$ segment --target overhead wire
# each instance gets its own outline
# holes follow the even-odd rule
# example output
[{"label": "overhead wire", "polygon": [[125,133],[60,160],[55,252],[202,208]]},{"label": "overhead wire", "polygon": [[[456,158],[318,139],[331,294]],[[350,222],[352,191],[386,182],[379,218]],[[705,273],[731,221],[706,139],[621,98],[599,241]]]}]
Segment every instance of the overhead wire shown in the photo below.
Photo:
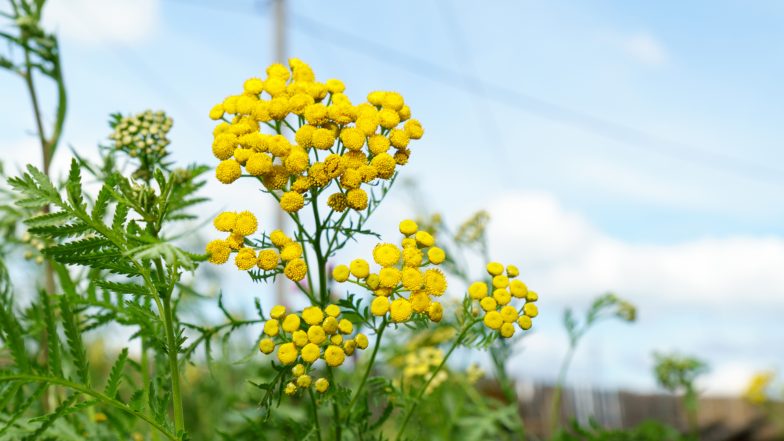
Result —
[{"label": "overhead wire", "polygon": [[[653,154],[715,170],[752,180],[784,185],[784,170],[725,154],[711,149],[696,147],[691,144],[671,140],[632,126],[566,107],[514,89],[484,81],[474,73],[468,74],[447,68],[428,60],[349,32],[341,28],[318,21],[294,11],[289,11],[289,23],[294,30],[318,40],[369,57],[427,79],[485,99],[494,101],[541,118],[614,141],[618,146]],[[217,11],[222,8],[209,6]],[[257,8],[258,13],[265,13]]]}]

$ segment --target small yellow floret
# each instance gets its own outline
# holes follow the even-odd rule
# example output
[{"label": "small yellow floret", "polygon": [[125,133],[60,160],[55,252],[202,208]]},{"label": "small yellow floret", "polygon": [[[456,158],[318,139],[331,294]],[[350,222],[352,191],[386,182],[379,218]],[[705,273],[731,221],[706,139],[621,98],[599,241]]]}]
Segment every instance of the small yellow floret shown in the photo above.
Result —
[{"label": "small yellow floret", "polygon": [[358,348],[363,350],[367,348],[369,344],[369,343],[368,339],[366,335],[362,333],[358,333],[355,338],[356,343]]},{"label": "small yellow floret", "polygon": [[307,266],[303,259],[295,259],[288,262],[284,268],[284,273],[286,277],[295,282],[299,282],[305,278],[307,274]]},{"label": "small yellow floret", "polygon": [[390,303],[388,298],[383,296],[379,296],[374,299],[371,303],[371,313],[376,316],[383,316],[389,311]]},{"label": "small yellow floret", "polygon": [[324,378],[320,378],[316,380],[315,385],[316,390],[320,393],[322,393],[326,392],[329,387],[329,381]]},{"label": "small yellow floret", "polygon": [[213,224],[215,228],[219,231],[226,232],[231,232],[235,225],[237,217],[236,213],[230,212],[222,212],[214,219]]},{"label": "small yellow floret", "polygon": [[367,261],[363,259],[354,259],[350,264],[350,268],[351,274],[360,279],[363,279],[369,276],[369,265]]},{"label": "small yellow floret", "polygon": [[523,311],[525,315],[530,317],[532,318],[537,316],[538,314],[538,307],[533,303],[526,303],[523,308]]},{"label": "small yellow floret", "polygon": [[497,330],[501,327],[504,322],[500,313],[494,310],[487,312],[483,320],[483,321],[486,326],[491,329]]},{"label": "small yellow floret", "polygon": [[504,268],[502,264],[497,262],[492,262],[487,264],[486,269],[488,273],[492,276],[496,276],[502,274],[504,270]]},{"label": "small yellow floret", "polygon": [[216,168],[216,177],[220,182],[225,184],[229,184],[237,180],[241,175],[241,166],[236,160],[232,159],[228,159],[220,162]]},{"label": "small yellow floret", "polygon": [[207,254],[209,254],[209,261],[214,264],[221,264],[226,263],[231,253],[231,249],[228,243],[224,240],[213,240],[207,244],[206,249]]},{"label": "small yellow floret", "polygon": [[408,219],[400,222],[399,226],[399,230],[403,235],[408,236],[416,233],[418,229],[418,225],[412,220]]},{"label": "small yellow floret", "polygon": [[263,332],[267,335],[271,337],[277,335],[279,332],[279,321],[275,319],[270,320],[266,321],[263,328]]},{"label": "small yellow floret", "polygon": [[324,320],[321,326],[324,329],[325,333],[331,335],[336,333],[338,329],[338,322],[336,318],[331,316],[327,316]]},{"label": "small yellow floret", "polygon": [[373,251],[373,257],[375,262],[383,267],[391,267],[395,265],[399,262],[401,255],[400,249],[393,244],[385,243],[376,245]]},{"label": "small yellow floret", "polygon": [[411,303],[406,299],[402,298],[398,298],[391,303],[390,308],[390,314],[392,321],[397,322],[397,323],[407,321],[411,316],[413,309]]},{"label": "small yellow floret", "polygon": [[338,330],[343,334],[350,334],[353,330],[353,326],[352,322],[346,319],[341,319],[338,324]]},{"label": "small yellow floret", "polygon": [[324,319],[324,314],[322,310],[317,306],[311,306],[304,309],[302,313],[302,317],[308,325],[312,326],[321,324]]},{"label": "small yellow floret", "polygon": [[321,353],[319,346],[315,344],[311,343],[307,343],[302,349],[301,356],[304,361],[308,363],[312,363],[316,361],[320,357]]},{"label": "small yellow floret", "polygon": [[329,345],[324,352],[324,359],[328,366],[334,367],[342,365],[345,359],[346,354],[342,348],[338,346],[333,345]]},{"label": "small yellow floret", "polygon": [[257,218],[250,211],[244,211],[237,214],[236,218],[236,222],[233,231],[235,233],[244,236],[248,236],[253,234],[257,231],[258,225]]},{"label": "small yellow floret", "polygon": [[300,329],[301,322],[300,318],[295,314],[288,314],[285,318],[282,324],[282,328],[285,332],[292,333]]},{"label": "small yellow floret", "polygon": [[488,292],[488,288],[486,283],[480,282],[477,281],[471,284],[468,289],[469,296],[473,299],[480,300],[486,297]]},{"label": "small yellow floret", "polygon": [[274,319],[279,319],[283,317],[285,315],[286,311],[286,307],[282,305],[275,305],[270,311],[270,317]]},{"label": "small yellow floret", "polygon": [[334,280],[339,283],[345,282],[348,279],[350,272],[349,268],[345,265],[337,265],[333,270],[332,275]]},{"label": "small yellow floret", "polygon": [[275,347],[275,344],[272,339],[267,338],[263,339],[259,342],[259,351],[265,354],[269,354],[274,351]]},{"label": "small yellow floret", "polygon": [[246,271],[256,266],[257,260],[256,254],[254,250],[250,248],[243,248],[238,251],[235,257],[235,264],[239,270]]},{"label": "small yellow floret", "polygon": [[327,316],[332,317],[338,317],[340,314],[340,307],[334,304],[329,304],[331,305],[326,306],[324,310]]},{"label": "small yellow floret", "polygon": [[310,342],[316,345],[321,345],[326,339],[326,334],[324,330],[321,326],[317,325],[312,325],[314,326],[310,326],[307,332],[308,338]]},{"label": "small yellow floret", "polygon": [[280,260],[278,253],[272,249],[266,249],[259,252],[257,260],[257,266],[261,269],[266,271],[271,270],[276,268]]},{"label": "small yellow floret", "polygon": [[420,246],[425,247],[430,247],[434,245],[435,241],[434,237],[426,231],[418,231],[415,236],[417,242]]},{"label": "small yellow floret", "polygon": [[292,343],[284,343],[279,346],[277,354],[279,361],[285,365],[292,364],[297,358],[298,354],[296,346]]},{"label": "small yellow floret", "polygon": [[428,310],[428,315],[432,322],[440,322],[443,316],[443,306],[438,302],[432,302]]},{"label": "small yellow floret", "polygon": [[298,242],[293,241],[284,245],[280,252],[280,256],[283,261],[290,261],[302,257],[303,252],[302,245]]},{"label": "small yellow floret", "polygon": [[446,257],[444,250],[440,248],[436,247],[432,247],[427,251],[428,258],[432,264],[438,265],[445,261]]},{"label": "small yellow floret", "polygon": [[501,337],[506,338],[510,338],[514,335],[515,331],[514,325],[511,323],[503,323],[500,329],[500,333]]}]

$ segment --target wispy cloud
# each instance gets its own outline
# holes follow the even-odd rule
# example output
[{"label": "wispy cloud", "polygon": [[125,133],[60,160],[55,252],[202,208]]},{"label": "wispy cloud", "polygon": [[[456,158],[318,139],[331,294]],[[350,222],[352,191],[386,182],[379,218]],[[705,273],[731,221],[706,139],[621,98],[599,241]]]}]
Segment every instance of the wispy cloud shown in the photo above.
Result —
[{"label": "wispy cloud", "polygon": [[158,27],[160,22],[160,7],[159,0],[54,0],[48,3],[44,11],[44,19],[47,27],[58,31],[63,38],[71,39],[84,44],[100,44],[117,42],[127,44],[143,41],[150,37]]},{"label": "wispy cloud", "polygon": [[639,33],[624,38],[621,44],[624,51],[635,60],[641,63],[652,66],[658,66],[666,64],[669,58],[667,51],[660,41],[653,36],[647,33]]}]

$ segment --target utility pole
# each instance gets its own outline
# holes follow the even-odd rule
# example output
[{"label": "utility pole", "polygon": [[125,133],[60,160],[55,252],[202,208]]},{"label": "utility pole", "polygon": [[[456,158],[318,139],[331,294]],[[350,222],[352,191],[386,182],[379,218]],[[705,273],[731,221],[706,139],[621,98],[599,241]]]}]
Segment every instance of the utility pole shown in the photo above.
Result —
[{"label": "utility pole", "polygon": [[[274,12],[273,40],[275,61],[280,63],[286,66],[286,44],[285,7],[284,0],[272,0]],[[275,295],[277,304],[286,305],[285,298],[286,284],[285,277],[278,277],[275,286]],[[280,207],[276,205],[275,214],[275,223],[276,227],[285,233],[286,221],[286,215]]]}]

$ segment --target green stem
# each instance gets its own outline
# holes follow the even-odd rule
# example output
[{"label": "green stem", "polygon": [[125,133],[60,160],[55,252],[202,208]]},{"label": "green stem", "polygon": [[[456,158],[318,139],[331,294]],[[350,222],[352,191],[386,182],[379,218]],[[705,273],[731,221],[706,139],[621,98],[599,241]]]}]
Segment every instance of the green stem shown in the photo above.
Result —
[{"label": "green stem", "polygon": [[172,403],[173,407],[176,433],[185,430],[184,424],[183,407],[180,389],[178,354],[179,346],[176,340],[173,327],[173,318],[171,306],[171,297],[168,296],[163,299],[164,313],[164,323],[167,342],[167,352],[170,370],[172,391]]},{"label": "green stem", "polygon": [[[147,386],[150,381],[149,360],[147,344],[145,342],[143,338],[142,340],[141,366],[142,374],[142,384],[145,385],[144,389],[144,400],[147,415],[152,419],[152,410],[149,406],[149,388]],[[151,436],[152,440],[155,441],[159,440],[157,431],[152,431]]]},{"label": "green stem", "polygon": [[567,372],[575,352],[576,347],[576,343],[572,342],[562,362],[556,384],[554,389],[550,413],[550,422],[551,436],[553,436],[560,427],[560,412],[562,392]]},{"label": "green stem", "polygon": [[[340,423],[340,414],[337,402],[333,400],[332,406],[333,410],[335,425],[335,440],[340,441],[342,437],[342,426]],[[330,384],[336,384],[334,378],[333,369],[328,366],[327,371]]]},{"label": "green stem", "polygon": [[396,440],[398,441],[402,439],[405,429],[421,399],[428,387],[440,371],[445,365],[450,356],[457,347],[461,344],[463,339],[471,327],[479,321],[474,318],[470,318],[466,323],[458,336],[448,350],[441,362],[432,373],[424,385],[421,386],[415,396],[412,404],[408,410],[400,427]]},{"label": "green stem", "polygon": [[170,440],[176,441],[180,438],[170,433],[165,428],[143,412],[136,410],[125,404],[102,393],[80,384],[71,382],[58,377],[54,377],[20,374],[0,376],[0,382],[21,381],[43,383],[53,384],[68,388],[100,400],[105,403],[121,410],[146,422]]},{"label": "green stem", "polygon": [[308,391],[312,404],[312,411],[315,429],[317,436],[318,441],[322,441],[321,433],[320,424],[319,420],[316,400],[313,392],[311,388],[309,388]]},{"label": "green stem", "polygon": [[351,412],[359,397],[365,385],[371,371],[372,371],[378,351],[381,345],[380,344],[384,330],[386,329],[387,321],[386,316],[383,320],[379,331],[377,331],[375,344],[367,367],[351,402],[346,411],[346,420],[350,417]]}]

